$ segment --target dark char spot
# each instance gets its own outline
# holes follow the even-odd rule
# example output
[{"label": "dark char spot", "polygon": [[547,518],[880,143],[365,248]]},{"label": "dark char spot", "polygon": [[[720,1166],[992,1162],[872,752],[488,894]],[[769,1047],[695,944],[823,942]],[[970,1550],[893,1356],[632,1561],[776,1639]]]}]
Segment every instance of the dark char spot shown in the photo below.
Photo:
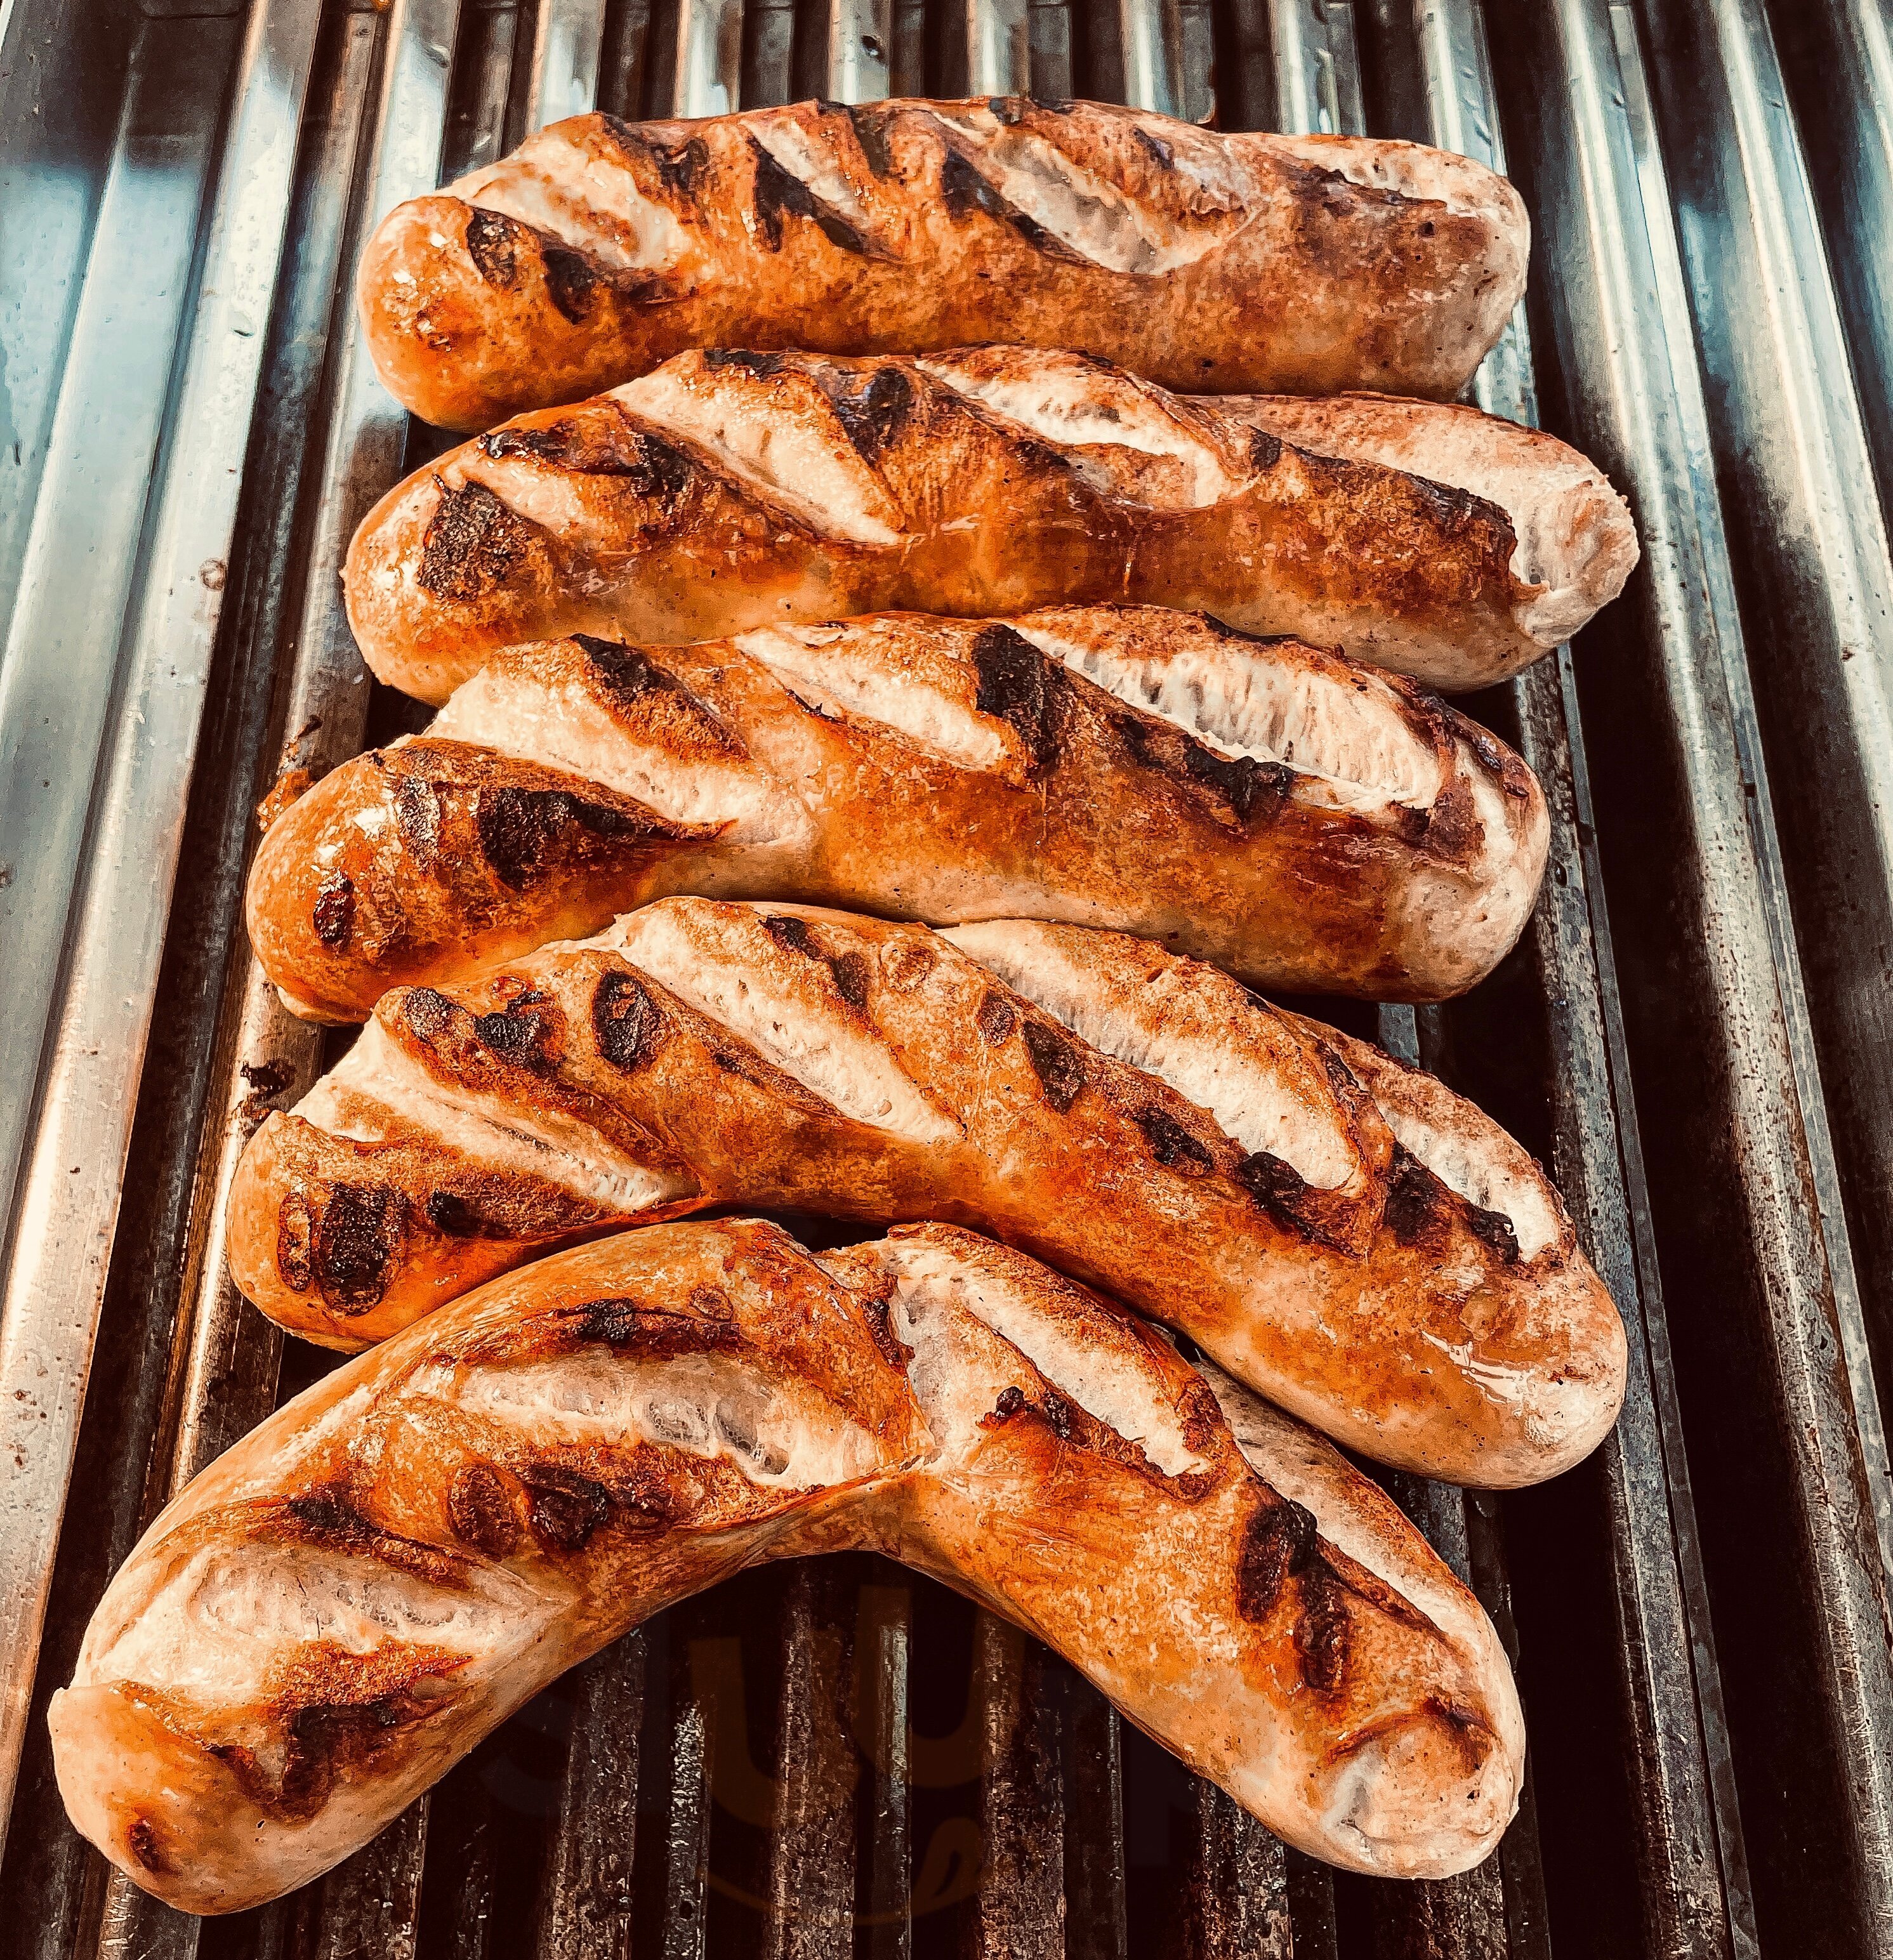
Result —
[{"label": "dark char spot", "polygon": [[557,1032],[558,1011],[545,994],[530,991],[510,1001],[503,1010],[478,1016],[472,1021],[473,1031],[481,1043],[495,1055],[540,1074],[556,1069],[558,1056],[548,1050]]},{"label": "dark char spot", "polygon": [[977,676],[976,710],[1007,721],[1019,733],[1029,757],[1029,773],[1036,777],[1051,768],[1057,759],[1071,687],[1065,672],[1012,628],[994,624],[981,631],[972,651]]},{"label": "dark char spot", "polygon": [[632,1073],[648,1064],[660,1048],[667,1033],[664,1020],[645,988],[632,973],[609,971],[600,978],[593,998],[590,1020],[600,1052],[608,1063],[623,1073]]},{"label": "dark char spot", "polygon": [[155,1873],[164,1870],[164,1862],[158,1850],[155,1831],[149,1820],[141,1818],[135,1818],[127,1828],[126,1839],[128,1847],[135,1861],[142,1869]]},{"label": "dark char spot", "polygon": [[1506,1214],[1478,1206],[1467,1201],[1463,1207],[1467,1228],[1507,1264],[1517,1263],[1521,1255],[1513,1221]]},{"label": "dark char spot", "polygon": [[1308,1189],[1306,1180],[1287,1162],[1268,1152],[1260,1150],[1248,1157],[1233,1172],[1236,1181],[1277,1221],[1306,1237],[1309,1234],[1298,1209]]},{"label": "dark char spot", "polygon": [[554,463],[564,460],[574,437],[573,425],[567,420],[544,427],[520,428],[505,426],[485,433],[476,438],[479,448],[487,457],[495,460],[526,457]]},{"label": "dark char spot", "polygon": [[1272,1509],[1259,1507],[1252,1513],[1245,1529],[1237,1564],[1237,1605],[1241,1616],[1251,1624],[1263,1624],[1275,1610],[1289,1577],[1306,1570],[1315,1550],[1317,1527],[1312,1513],[1296,1503],[1284,1500]]},{"label": "dark char spot", "polygon": [[1141,126],[1134,126],[1133,133],[1138,142],[1157,163],[1166,168],[1173,167],[1173,155],[1169,144],[1151,133]]},{"label": "dark char spot", "polygon": [[892,172],[893,167],[888,115],[877,107],[849,105],[845,110],[862,154],[874,177],[885,180]]},{"label": "dark char spot", "polygon": [[424,589],[447,600],[473,600],[505,581],[523,556],[528,534],[523,522],[504,501],[484,485],[473,482],[450,490],[437,476],[434,480],[441,495],[425,533],[417,581]]},{"label": "dark char spot", "polygon": [[749,141],[755,161],[754,208],[759,229],[772,252],[781,250],[783,241],[783,220],[784,215],[812,219],[834,245],[855,254],[866,254],[867,242],[835,212],[815,197],[807,185],[781,164],[768,151],[752,137]]},{"label": "dark char spot", "polygon": [[542,252],[547,293],[554,306],[568,322],[581,323],[589,310],[592,294],[603,281],[603,276],[584,255],[565,247],[546,245]]},{"label": "dark char spot", "polygon": [[1255,429],[1251,431],[1249,447],[1250,466],[1259,473],[1274,469],[1281,457],[1284,447],[1280,439],[1266,431]]},{"label": "dark char spot", "polygon": [[1211,1168],[1211,1155],[1207,1147],[1169,1113],[1153,1106],[1135,1112],[1135,1120],[1144,1134],[1158,1163],[1186,1176],[1201,1176]]},{"label": "dark char spot", "polygon": [[470,212],[464,234],[468,252],[484,282],[502,290],[512,290],[518,279],[517,252],[520,240],[530,235],[528,227],[504,214],[476,208]]},{"label": "dark char spot", "polygon": [[425,1207],[426,1216],[436,1230],[449,1237],[466,1238],[479,1236],[484,1228],[482,1220],[464,1199],[449,1191],[437,1190],[430,1194]]},{"label": "dark char spot", "polygon": [[1312,1563],[1301,1577],[1302,1608],[1295,1630],[1295,1641],[1305,1682],[1316,1691],[1331,1694],[1340,1687],[1345,1669],[1349,1624],[1344,1589],[1324,1564]]},{"label": "dark char spot", "polygon": [[312,908],[312,924],[317,939],[326,947],[336,950],[347,944],[352,933],[355,909],[355,895],[352,880],[344,873],[332,870],[323,879]]},{"label": "dark char spot", "polygon": [[627,704],[651,692],[679,694],[687,692],[673,674],[651,660],[642,649],[586,635],[574,635],[572,639],[586,654],[589,664],[606,690],[619,702]]},{"label": "dark char spot", "polygon": [[441,799],[434,786],[420,775],[403,774],[396,781],[394,798],[397,826],[403,842],[422,868],[431,866],[438,845],[441,814]]},{"label": "dark char spot", "polygon": [[892,441],[911,411],[914,393],[908,376],[901,369],[890,367],[877,369],[851,392],[847,383],[860,378],[845,369],[826,371],[821,377],[822,387],[851,444],[867,462],[876,463]]},{"label": "dark char spot", "polygon": [[476,1463],[466,1465],[457,1473],[450,1488],[448,1505],[450,1523],[460,1540],[489,1558],[501,1558],[511,1552],[518,1542],[520,1522],[505,1480],[488,1465]]},{"label": "dark char spot", "polygon": [[563,791],[527,790],[504,786],[479,794],[475,824],[484,854],[501,882],[515,891],[531,885],[543,868],[551,846],[574,826],[594,836],[616,837],[626,835],[634,826],[625,814]]},{"label": "dark char spot", "polygon": [[649,1306],[629,1297],[607,1297],[587,1303],[580,1308],[574,1338],[581,1343],[602,1342],[619,1350],[651,1359],[731,1349],[741,1345],[728,1297],[713,1287],[700,1286],[692,1292],[691,1313]]},{"label": "dark char spot", "polygon": [[832,959],[829,964],[838,991],[848,1005],[859,1010],[865,1006],[870,991],[870,969],[867,957],[859,951],[850,951]]},{"label": "dark char spot", "polygon": [[1000,1393],[991,1414],[991,1419],[1001,1424],[1015,1417],[1026,1405],[1026,1398],[1023,1390],[1016,1385],[1009,1385]]},{"label": "dark char spot", "polygon": [[299,1294],[307,1292],[312,1281],[313,1217],[307,1199],[294,1192],[284,1198],[279,1209],[275,1259],[278,1275],[290,1290]]},{"label": "dark char spot", "polygon": [[976,1015],[976,1023],[982,1039],[991,1046],[998,1046],[1010,1037],[1017,1024],[1017,1016],[1008,1002],[997,992],[988,991],[983,997]]},{"label": "dark char spot", "polygon": [[1068,1112],[1084,1087],[1085,1073],[1083,1059],[1074,1042],[1061,1030],[1029,1019],[1024,1023],[1023,1034],[1031,1064],[1041,1083],[1047,1102],[1057,1114]]},{"label": "dark char spot", "polygon": [[1055,1391],[1048,1389],[1043,1399],[1042,1411],[1048,1424],[1060,1441],[1069,1440],[1072,1427],[1072,1406]]},{"label": "dark char spot", "polygon": [[313,1276],[326,1300],[339,1311],[349,1314],[366,1312],[381,1299],[403,1235],[405,1205],[400,1193],[387,1186],[340,1183],[332,1187],[317,1230],[310,1260]]},{"label": "dark char spot", "polygon": [[545,1545],[562,1552],[581,1550],[609,1513],[610,1495],[602,1484],[557,1465],[536,1464],[520,1473],[528,1492],[528,1522],[535,1536]]},{"label": "dark char spot", "polygon": [[1405,1147],[1396,1144],[1383,1215],[1383,1223],[1399,1244],[1411,1244],[1428,1233],[1439,1216],[1449,1195],[1441,1182]]},{"label": "dark char spot", "polygon": [[1068,259],[1076,255],[1035,220],[1010,203],[962,151],[950,147],[943,161],[940,180],[943,199],[950,217],[958,222],[975,209],[1010,226],[1027,243],[1050,256]]},{"label": "dark char spot", "polygon": [[1118,716],[1118,724],[1131,757],[1139,765],[1183,778],[1210,791],[1241,822],[1258,813],[1265,820],[1277,813],[1292,792],[1296,772],[1287,765],[1249,757],[1223,757],[1186,733],[1128,710]]},{"label": "dark char spot", "polygon": [[781,372],[787,364],[787,357],[781,352],[742,348],[714,348],[704,350],[702,358],[705,367],[714,371],[726,368],[737,368],[763,380],[772,377]]},{"label": "dark char spot", "polygon": [[777,944],[811,960],[820,960],[823,956],[807,921],[794,915],[765,915],[761,921],[765,931]]}]

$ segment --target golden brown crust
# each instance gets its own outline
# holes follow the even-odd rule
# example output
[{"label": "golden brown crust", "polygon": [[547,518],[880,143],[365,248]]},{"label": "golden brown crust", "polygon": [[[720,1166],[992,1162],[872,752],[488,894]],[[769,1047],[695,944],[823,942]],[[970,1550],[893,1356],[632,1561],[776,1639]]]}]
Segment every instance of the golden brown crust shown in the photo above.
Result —
[{"label": "golden brown crust", "polygon": [[[1621,1322],[1542,1173],[1484,1117],[1435,1083],[1362,1087],[1338,1036],[1273,1013],[1224,975],[1123,936],[1010,919],[946,934],[803,907],[670,899],[631,915],[597,941],[551,947],[452,989],[397,989],[383,1000],[355,1052],[294,1112],[268,1119],[237,1169],[229,1255],[238,1284],[272,1319],[324,1344],[358,1348],[402,1329],[476,1274],[529,1258],[567,1233],[520,1223],[547,1179],[593,1200],[583,1230],[720,1201],[872,1220],[946,1219],[992,1232],[1183,1330],[1243,1381],[1368,1456],[1459,1482],[1513,1485],[1554,1474],[1590,1450],[1615,1417],[1626,1359]],[[344,1236],[345,1297],[310,1253],[342,1191],[346,1223],[387,1220],[379,1237]],[[431,1132],[439,1147],[415,1169],[373,1140],[390,1118]],[[488,1207],[517,1177],[517,1214]],[[557,1111],[609,1112],[603,1120],[553,1124]],[[284,1218],[297,1258],[285,1265]]]},{"label": "golden brown crust", "polygon": [[248,911],[253,946],[292,1007],[326,1019],[361,1018],[390,985],[450,982],[552,939],[584,937],[621,912],[668,892],[786,898],[944,923],[1025,913],[1134,931],[1272,988],[1390,999],[1444,998],[1475,982],[1515,942],[1537,891],[1548,829],[1538,785],[1515,754],[1412,684],[1294,642],[1253,642],[1198,618],[1147,608],[1067,608],[983,623],[897,615],[676,648],[635,649],[586,638],[507,651],[461,690],[429,733],[345,763],[275,816],[252,868]]},{"label": "golden brown crust", "polygon": [[[1617,591],[1636,552],[1628,513],[1601,476],[1555,438],[1465,410],[1351,395],[1325,419],[1331,454],[1281,439],[1256,424],[1269,406],[1176,396],[1080,355],[985,347],[912,359],[693,352],[590,402],[523,415],[451,452],[387,493],[357,532],[345,577],[351,619],[369,665],[389,683],[437,702],[504,645],[579,632],[662,644],[902,607],[965,616],[1010,614],[1051,603],[1130,602],[1205,611],[1245,632],[1296,634],[1452,691],[1491,683],[1528,664]],[[1549,494],[1573,547],[1515,565],[1520,541],[1546,535],[1538,502]],[[1393,467],[1369,454],[1391,420],[1424,468]]]},{"label": "golden brown crust", "polygon": [[1446,398],[1461,390],[1522,293],[1529,228],[1513,187],[1466,158],[1388,141],[1215,133],[1145,111],[1015,98],[851,107],[810,102],[686,123],[628,126],[603,114],[575,117],[539,132],[508,158],[392,212],[367,244],[358,278],[361,311],[378,371],[406,407],[446,428],[481,429],[522,410],[581,399],[695,347],[732,345],[845,352],[924,353],[985,337],[1001,294],[1009,332],[1022,344],[1085,349],[1183,390],[1325,393],[1357,386]]},{"label": "golden brown crust", "polygon": [[497,1282],[315,1386],[216,1462],[161,1515],[110,1586],[49,1717],[60,1790],[78,1828],[144,1888],[190,1911],[240,1910],[302,1883],[347,1855],[556,1674],[660,1608],[759,1560],[851,1545],[877,1548],[980,1598],[1057,1648],[1135,1720],[1301,1849],[1362,1871],[1437,1876],[1483,1857],[1516,1806],[1524,1745],[1517,1697],[1491,1625],[1417,1535],[1338,1455],[1285,1420],[1239,1411],[1239,1444],[1208,1384],[1128,1315],[1015,1253],[949,1228],[921,1226],[838,1255],[812,1255],[774,1226],[737,1219],[628,1233]]}]

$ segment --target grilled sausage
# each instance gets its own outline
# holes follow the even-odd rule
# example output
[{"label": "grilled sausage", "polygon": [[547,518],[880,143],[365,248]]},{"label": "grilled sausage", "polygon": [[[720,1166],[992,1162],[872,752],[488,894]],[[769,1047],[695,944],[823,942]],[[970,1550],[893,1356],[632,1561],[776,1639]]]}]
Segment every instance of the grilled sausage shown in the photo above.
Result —
[{"label": "grilled sausage", "polygon": [[925,1226],[838,1254],[811,1255],[774,1225],[733,1220],[624,1234],[504,1278],[310,1389],[205,1472],[157,1519],[108,1589],[50,1717],[59,1789],[78,1828],[146,1890],[192,1912],[237,1911],[301,1885],[356,1849],[549,1679],[665,1605],[764,1559],[848,1548],[882,1551],[972,1595],[1055,1647],[1136,1721],[1298,1847],[1357,1870],[1419,1877],[1462,1870],[1487,1854],[1517,1805],[1524,1744],[1517,1695],[1491,1623],[1393,1506],[1317,1439],[1222,1384],[1231,1405],[1147,1329],[1023,1257],[950,1228]]},{"label": "grilled sausage", "polygon": [[293,1010],[320,1019],[361,1019],[390,985],[449,983],[552,939],[583,937],[663,892],[805,899],[941,923],[1023,913],[1136,931],[1271,987],[1387,999],[1441,998],[1477,982],[1515,942],[1534,901],[1546,851],[1547,818],[1537,782],[1516,755],[1411,684],[1293,642],[1255,643],[1198,618],[1153,608],[1056,609],[1002,623],[887,615],[825,628],[772,628],[693,648],[642,649],[584,637],[503,652],[460,689],[427,732],[339,767],[274,819],[252,870],[247,911],[253,946]]},{"label": "grilled sausage", "polygon": [[269,1116],[241,1159],[230,1198],[230,1263],[240,1287],[272,1319],[326,1345],[364,1346],[551,1245],[722,1201],[873,1220],[946,1219],[991,1231],[1185,1332],[1242,1382],[1369,1456],[1455,1481],[1507,1486],[1550,1476],[1590,1450],[1615,1419],[1626,1367],[1622,1325],[1550,1185],[1524,1151],[1468,1103],[1329,1031],[1276,1014],[1223,975],[1124,936],[1014,920],[931,931],[805,908],[671,899],[644,908],[593,942],[550,947],[451,989],[399,988],[384,998],[352,1052],[292,1112]]},{"label": "grilled sausage", "polygon": [[449,428],[482,429],[522,410],[574,400],[643,373],[678,352],[715,345],[919,354],[988,337],[1001,310],[1010,337],[1028,345],[1086,349],[1182,390],[1317,393],[1362,387],[1449,398],[1461,390],[1523,291],[1529,228],[1522,201],[1507,183],[1465,157],[1396,142],[1209,132],[1161,116],[1091,103],[1048,103],[1020,99],[801,105],[633,128],[603,114],[574,117],[533,135],[513,154],[394,211],[368,243],[358,274],[361,310],[376,366],[404,406]]},{"label": "grilled sausage", "polygon": [[901,608],[966,616],[1013,614],[1046,604],[1134,602],[1204,611],[1248,632],[1293,634],[1452,692],[1491,684],[1538,658],[1617,593],[1637,554],[1628,511],[1599,472],[1556,438],[1461,407],[1357,395],[1311,406],[1290,397],[1182,398],[1079,355],[986,347],[914,359],[849,360],[787,353],[691,352],[580,406],[523,415],[451,452],[393,488],[362,523],[345,574],[349,616],[368,664],[384,682],[438,702],[504,646],[578,632],[666,644]]}]

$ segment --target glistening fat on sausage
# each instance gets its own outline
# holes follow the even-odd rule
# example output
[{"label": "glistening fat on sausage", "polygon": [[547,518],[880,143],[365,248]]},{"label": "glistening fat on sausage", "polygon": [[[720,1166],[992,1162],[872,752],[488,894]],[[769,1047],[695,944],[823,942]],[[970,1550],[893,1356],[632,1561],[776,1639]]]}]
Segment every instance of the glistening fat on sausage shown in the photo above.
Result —
[{"label": "glistening fat on sausage", "polygon": [[230,1263],[242,1290],[282,1325],[331,1346],[364,1346],[552,1244],[723,1201],[875,1221],[946,1218],[992,1232],[1184,1331],[1242,1382],[1369,1456],[1458,1482],[1510,1486],[1547,1478],[1588,1453],[1615,1418],[1627,1360],[1622,1325],[1548,1182],[1520,1147],[1466,1102],[1336,1032],[1276,1013],[1223,974],[1124,936],[1011,919],[946,933],[803,907],[670,899],[642,908],[593,941],[550,947],[451,988],[400,988],[385,997],[352,1051],[292,1112],[269,1116],[241,1159],[230,1198]]},{"label": "glistening fat on sausage", "polygon": [[1222,1383],[1220,1393],[1132,1319],[1023,1257],[960,1231],[927,1226],[838,1254],[810,1255],[776,1227],[740,1219],[629,1233],[504,1278],[308,1389],[198,1478],[154,1524],[107,1591],[50,1718],[59,1789],[78,1828],[146,1890],[192,1912],[238,1911],[307,1882],[361,1844],[557,1674],[665,1605],[764,1559],[834,1549],[878,1549],[972,1594],[1058,1649],[1137,1723],[1300,1849],[1360,1871],[1419,1877],[1463,1870],[1487,1853],[1517,1806],[1525,1742],[1516,1691],[1491,1623],[1394,1507],[1319,1440]]},{"label": "glistening fat on sausage", "polygon": [[1198,618],[1153,608],[1058,608],[1001,622],[885,615],[824,626],[768,628],[689,648],[643,648],[585,637],[507,650],[461,687],[428,731],[341,765],[274,818],[252,868],[247,909],[253,947],[294,1010],[316,1018],[359,1019],[394,984],[447,984],[552,939],[583,937],[664,892],[811,901],[942,924],[1023,914],[1135,931],[1270,988],[1398,999],[1443,998],[1473,984],[1504,956],[1529,916],[1546,851],[1547,816],[1537,783],[1516,755],[1412,683],[1293,641],[1255,641]]},{"label": "glistening fat on sausage", "polygon": [[676,352],[711,345],[915,354],[991,338],[998,314],[1016,341],[1092,352],[1176,389],[1325,393],[1356,387],[1449,398],[1461,390],[1523,291],[1529,231],[1522,202],[1506,182],[1465,157],[1392,141],[1214,132],[1144,111],[1018,97],[960,102],[807,103],[686,123],[628,126],[602,114],[572,118],[538,132],[511,155],[391,213],[367,243],[359,272],[360,309],[377,368],[404,406],[450,428],[482,429],[523,410],[574,400],[645,372]]},{"label": "glistening fat on sausage", "polygon": [[1205,612],[1245,632],[1293,634],[1453,692],[1498,682],[1542,655],[1618,592],[1638,552],[1628,511],[1598,470],[1555,438],[1461,407],[1354,395],[1309,408],[1288,397],[1180,397],[1080,355],[989,346],[899,361],[729,351],[685,354],[604,396],[521,417],[445,455],[387,493],[357,531],[345,574],[349,616],[366,659],[381,679],[437,702],[506,645],[580,632],[663,644],[893,609],[981,617],[1057,604],[1132,602]]}]

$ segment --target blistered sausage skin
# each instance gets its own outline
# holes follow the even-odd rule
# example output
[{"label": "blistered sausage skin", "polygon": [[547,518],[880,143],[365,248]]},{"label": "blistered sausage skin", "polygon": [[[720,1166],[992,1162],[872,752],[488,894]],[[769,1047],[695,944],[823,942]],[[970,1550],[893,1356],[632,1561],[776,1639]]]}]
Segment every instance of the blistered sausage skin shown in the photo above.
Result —
[{"label": "blistered sausage skin", "polygon": [[360,310],[378,371],[406,407],[448,428],[479,430],[523,410],[574,400],[644,373],[675,353],[710,345],[916,354],[991,338],[997,324],[1022,344],[1085,350],[1182,390],[1325,393],[1360,387],[1445,399],[1459,393],[1522,293],[1529,233],[1523,204],[1510,184],[1468,158],[1395,141],[1214,132],[1144,110],[1014,97],[959,102],[805,103],[695,121],[628,126],[604,114],[570,118],[533,135],[509,156],[393,211],[368,242],[358,273]]},{"label": "blistered sausage skin", "polygon": [[1153,608],[1056,608],[1002,622],[889,614],[818,627],[772,628],[692,647],[647,649],[587,637],[507,650],[461,687],[427,732],[343,764],[275,815],[253,866],[247,906],[252,945],[294,1011],[320,1019],[361,1019],[392,985],[449,984],[554,938],[581,938],[665,892],[815,902],[943,924],[1023,914],[1137,932],[1270,988],[1392,999],[1444,998],[1481,978],[1515,942],[1536,896],[1548,831],[1538,784],[1513,752],[1412,683],[1293,641],[1254,641],[1200,618]]},{"label": "blistered sausage skin", "polygon": [[241,1159],[230,1198],[230,1263],[239,1285],[271,1318],[320,1343],[354,1348],[383,1338],[546,1246],[721,1202],[801,1210],[871,1222],[946,1218],[1001,1236],[1187,1333],[1242,1382],[1368,1456],[1452,1481],[1512,1486],[1553,1475],[1592,1449],[1616,1416],[1626,1367],[1623,1327],[1549,1183],[1523,1150],[1468,1102],[1330,1031],[1276,1013],[1223,974],[1128,937],[1016,919],[965,926],[944,933],[805,907],[672,898],[632,912],[594,940],[549,947],[451,988],[399,988],[384,998],[349,1055],[291,1112],[269,1115]]},{"label": "blistered sausage skin", "polygon": [[1023,1257],[959,1230],[925,1226],[838,1254],[811,1255],[775,1226],[741,1219],[628,1233],[507,1277],[308,1389],[203,1473],[161,1515],[109,1587],[50,1718],[59,1789],[78,1828],[147,1891],[196,1913],[238,1911],[304,1884],[360,1846],[551,1678],[661,1608],[761,1560],[842,1548],[877,1549],[971,1594],[1058,1650],[1136,1722],[1300,1849],[1356,1870],[1418,1877],[1462,1870],[1487,1854],[1517,1806],[1524,1743],[1517,1694],[1491,1623],[1395,1508],[1319,1440],[1224,1383],[1213,1387],[1133,1319]]},{"label": "blistered sausage skin", "polygon": [[1495,683],[1540,657],[1618,592],[1638,553],[1628,510],[1598,470],[1555,438],[1460,406],[1358,394],[1312,404],[1289,397],[1182,397],[1078,354],[988,345],[914,358],[864,359],[729,349],[686,354],[603,396],[517,418],[440,458],[389,492],[359,527],[345,571],[349,617],[367,663],[384,682],[439,702],[504,646],[576,633],[666,644],[892,609],[982,618],[1064,604],[1145,603],[1205,612],[1244,632],[1293,635],[1452,692]]}]

